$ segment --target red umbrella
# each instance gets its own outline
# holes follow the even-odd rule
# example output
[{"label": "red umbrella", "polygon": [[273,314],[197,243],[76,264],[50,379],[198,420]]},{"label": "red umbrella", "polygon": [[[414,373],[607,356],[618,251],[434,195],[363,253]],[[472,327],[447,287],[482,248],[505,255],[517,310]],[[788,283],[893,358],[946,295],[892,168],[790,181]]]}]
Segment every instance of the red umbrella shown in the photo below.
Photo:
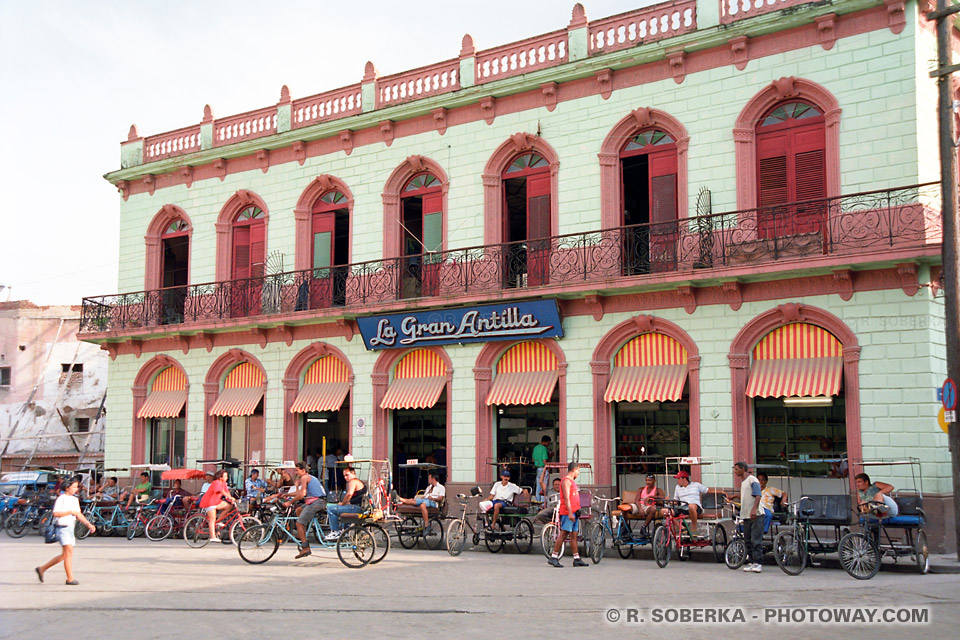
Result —
[{"label": "red umbrella", "polygon": [[162,472],[161,477],[164,480],[180,480],[199,479],[204,477],[205,472],[197,469],[184,469],[173,469]]}]

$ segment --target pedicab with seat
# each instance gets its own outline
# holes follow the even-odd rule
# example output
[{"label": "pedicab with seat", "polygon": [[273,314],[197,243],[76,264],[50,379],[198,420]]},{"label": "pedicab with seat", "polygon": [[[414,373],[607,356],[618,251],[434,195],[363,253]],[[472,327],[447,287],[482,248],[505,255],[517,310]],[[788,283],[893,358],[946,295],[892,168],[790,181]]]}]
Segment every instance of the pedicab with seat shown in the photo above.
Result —
[{"label": "pedicab with seat", "polygon": [[[437,507],[427,507],[428,520],[424,522],[420,507],[416,505],[402,504],[396,506],[396,514],[401,520],[395,524],[395,528],[399,542],[406,549],[413,548],[421,538],[429,550],[438,550],[443,544],[444,529],[443,522],[446,517],[447,509],[447,501],[445,496],[436,501]],[[398,465],[400,470],[416,469],[429,472],[446,467],[433,463],[410,463]],[[415,499],[424,496],[424,490],[418,490]]]},{"label": "pedicab with seat", "polygon": [[[590,536],[591,558],[595,565],[602,559],[608,538],[622,559],[629,558],[644,545],[652,544],[653,535],[640,524],[646,520],[645,514],[633,512],[626,513],[614,508],[619,504],[634,504],[642,486],[635,490],[628,490],[621,486],[619,495],[612,498],[594,495],[593,502],[594,512],[598,515]],[[614,463],[618,478],[622,477],[621,469],[644,470],[665,464],[663,456],[643,455],[615,456]],[[651,523],[653,530],[662,518],[658,509]]]},{"label": "pedicab with seat", "polygon": [[877,517],[864,509],[859,509],[859,524],[865,539],[854,538],[841,545],[841,564],[860,567],[863,579],[872,578],[879,569],[883,558],[888,557],[896,564],[900,558],[909,558],[921,575],[929,572],[929,554],[926,535],[923,529],[925,522],[925,514],[923,510],[922,471],[919,459],[910,457],[898,459],[870,459],[852,460],[851,468],[854,472],[880,468],[909,468],[911,473],[911,484],[910,488],[895,489],[891,496],[899,509],[896,516]]},{"label": "pedicab with seat", "polygon": [[168,483],[166,500],[160,507],[156,515],[147,522],[144,531],[146,537],[153,541],[160,541],[180,533],[186,520],[196,512],[196,507],[188,508],[184,505],[181,496],[170,496],[168,491],[172,490],[174,480],[194,480],[204,478],[204,472],[196,469],[179,468],[161,472],[161,480]]},{"label": "pedicab with seat", "polygon": [[[726,532],[721,523],[723,515],[724,493],[714,488],[701,495],[702,511],[698,517],[697,531],[692,530],[688,514],[675,514],[673,510],[683,506],[682,502],[672,499],[663,499],[658,505],[666,511],[662,521],[656,528],[653,535],[653,557],[658,566],[662,568],[666,567],[675,551],[680,561],[689,559],[692,549],[712,547],[715,560],[723,563],[727,542]],[[671,495],[669,488],[669,478],[686,467],[712,467],[715,486],[718,476],[718,461],[695,456],[665,458],[665,479],[668,489],[665,494]]]},{"label": "pedicab with seat", "polygon": [[[728,520],[732,532],[727,534],[729,540],[724,555],[724,561],[727,567],[734,570],[743,566],[747,559],[747,551],[746,544],[743,534],[743,520],[739,502],[728,498],[724,503],[723,508],[725,513],[724,522]],[[764,532],[762,540],[763,553],[770,553],[774,547],[774,541],[782,525],[786,525],[789,515],[782,500],[777,496],[773,501],[773,515],[769,529]],[[756,473],[763,472],[780,474],[774,477],[787,478],[787,483],[789,487],[789,469],[788,465],[770,464],[752,464]]]}]

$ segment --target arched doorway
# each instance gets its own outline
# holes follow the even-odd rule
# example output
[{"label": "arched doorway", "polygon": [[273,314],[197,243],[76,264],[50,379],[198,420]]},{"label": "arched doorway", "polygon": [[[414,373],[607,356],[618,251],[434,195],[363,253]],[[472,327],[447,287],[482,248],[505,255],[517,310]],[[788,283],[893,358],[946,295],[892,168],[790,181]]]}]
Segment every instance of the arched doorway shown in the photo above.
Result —
[{"label": "arched doorway", "polygon": [[241,210],[234,219],[232,224],[231,289],[231,316],[236,317],[259,315],[262,303],[266,228],[264,211],[256,205],[250,205]]},{"label": "arched doorway", "polygon": [[181,468],[185,466],[186,454],[186,419],[187,379],[185,374],[176,366],[168,366],[157,374],[150,386],[150,392],[137,414],[138,419],[146,420],[145,428],[146,444],[146,459],[149,464],[165,464],[173,468]]},{"label": "arched doorway", "polygon": [[660,129],[652,128],[640,132],[630,138],[620,151],[622,202],[621,225],[627,228],[624,235],[624,275],[673,270],[677,263],[678,165],[678,148],[676,140],[668,133]]},{"label": "arched doorway", "polygon": [[443,235],[443,195],[440,179],[428,172],[422,172],[412,177],[401,191],[401,260],[401,283],[400,298],[406,298],[437,295],[439,289],[439,270],[441,259]]},{"label": "arched doorway", "polygon": [[243,462],[258,463],[265,461],[265,437],[264,408],[265,376],[260,368],[251,362],[243,361],[231,368],[223,378],[222,386],[208,414],[215,418],[215,443],[213,457]]},{"label": "arched doorway", "polygon": [[523,288],[529,286],[540,286],[549,282],[549,257],[551,229],[551,174],[548,160],[541,154],[531,151],[516,156],[503,171],[503,227],[505,271],[505,288]]},{"label": "arched doorway", "polygon": [[[313,309],[334,306],[342,306],[345,301],[347,272],[345,266],[349,260],[350,216],[348,206],[349,198],[339,190],[332,189],[322,194],[313,205],[311,217],[311,264],[310,297],[309,308]],[[298,304],[298,310],[307,307]]]},{"label": "arched doorway", "polygon": [[328,454],[338,455],[337,451],[346,452],[349,447],[350,417],[349,405],[344,409],[344,404],[351,389],[351,375],[349,367],[344,361],[334,355],[325,355],[314,361],[304,373],[298,394],[289,410],[297,416],[297,459],[306,461],[312,453],[318,460],[318,476],[330,487],[335,487],[337,478],[332,466],[321,472]]}]

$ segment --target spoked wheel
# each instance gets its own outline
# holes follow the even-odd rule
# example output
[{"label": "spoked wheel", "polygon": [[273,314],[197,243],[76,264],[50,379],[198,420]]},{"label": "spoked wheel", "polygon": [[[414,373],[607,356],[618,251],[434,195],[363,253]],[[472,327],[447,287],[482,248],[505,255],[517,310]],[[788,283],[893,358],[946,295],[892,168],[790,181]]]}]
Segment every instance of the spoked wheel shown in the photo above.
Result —
[{"label": "spoked wheel", "polygon": [[728,543],[727,535],[724,527],[718,523],[713,528],[712,538],[714,555],[716,562],[720,563],[725,561],[725,553]]},{"label": "spoked wheel", "polygon": [[[552,555],[555,544],[559,536],[559,528],[556,524],[551,522],[545,525],[541,533],[541,544],[544,555],[549,559]],[[562,557],[566,546],[565,542],[561,547],[559,555]]]},{"label": "spoked wheel", "polygon": [[374,537],[371,532],[356,524],[352,524],[341,534],[337,541],[337,554],[341,562],[349,568],[361,568],[370,563],[376,553]]},{"label": "spoked wheel", "polygon": [[245,515],[231,524],[229,532],[229,539],[232,544],[236,544],[241,534],[248,529],[261,525],[260,520],[254,516],[250,515]]},{"label": "spoked wheel", "polygon": [[428,549],[433,550],[440,549],[443,543],[443,528],[440,519],[430,519],[427,523],[424,530],[423,535],[424,540]]},{"label": "spoked wheel", "polygon": [[662,568],[667,566],[670,560],[671,552],[671,537],[669,529],[663,525],[659,525],[655,532],[653,539],[653,552],[654,558],[658,566]]},{"label": "spoked wheel", "polygon": [[747,552],[745,542],[742,538],[737,537],[728,544],[724,553],[724,561],[727,567],[732,570],[736,570],[742,566],[746,560]]},{"label": "spoked wheel", "polygon": [[78,520],[75,524],[74,529],[74,534],[77,539],[84,539],[88,537],[90,533],[90,531],[86,524]]},{"label": "spoked wheel", "polygon": [[914,548],[915,560],[918,570],[922,574],[926,574],[929,570],[930,566],[928,552],[927,539],[925,534],[922,530],[918,530],[917,533]]},{"label": "spoked wheel", "polygon": [[526,554],[530,552],[533,544],[533,536],[534,534],[532,524],[526,519],[521,519],[514,528],[514,541],[517,551],[522,554]]},{"label": "spoked wheel", "polygon": [[136,520],[128,526],[126,536],[129,541],[144,534],[145,526],[144,520],[138,519]]},{"label": "spoked wheel", "polygon": [[363,526],[372,534],[375,544],[375,550],[374,555],[369,564],[375,564],[381,561],[388,553],[391,545],[390,536],[384,527],[377,523],[368,523]]},{"label": "spoked wheel", "polygon": [[465,524],[460,520],[452,520],[448,526],[446,536],[446,546],[448,553],[452,556],[457,556],[461,554],[465,546],[466,540]]},{"label": "spoked wheel", "polygon": [[788,530],[779,533],[775,538],[773,551],[775,560],[778,566],[786,573],[793,576],[799,575],[804,569],[807,563],[808,552],[805,543],[797,537],[795,530]]},{"label": "spoked wheel", "polygon": [[204,514],[197,514],[188,519],[185,524],[183,530],[183,537],[187,544],[194,548],[202,548],[208,544],[210,536],[208,523]]},{"label": "spoked wheel", "polygon": [[27,512],[23,512],[12,515],[8,518],[5,526],[7,534],[14,538],[20,538],[26,535],[29,521],[29,515]]},{"label": "spoked wheel", "polygon": [[605,550],[605,531],[602,525],[596,525],[591,533],[591,551],[590,556],[593,563],[597,564],[602,560]]},{"label": "spoked wheel", "polygon": [[860,580],[869,580],[879,572],[881,557],[877,546],[862,533],[849,533],[840,540],[838,548],[840,562],[849,575]]},{"label": "spoked wheel", "polygon": [[401,546],[406,549],[410,549],[415,546],[420,535],[418,521],[412,517],[406,517],[401,523],[396,524],[396,530]]},{"label": "spoked wheel", "polygon": [[268,525],[259,525],[247,529],[240,534],[237,546],[239,554],[244,561],[251,564],[261,564],[266,562],[275,555],[279,547],[279,541],[277,536],[271,535],[272,526]]},{"label": "spoked wheel", "polygon": [[495,526],[490,528],[493,533],[492,537],[488,532],[484,537],[485,544],[491,553],[497,553],[503,548],[505,541],[503,536],[505,529],[502,520],[498,520]]},{"label": "spoked wheel", "polygon": [[145,530],[145,534],[148,539],[152,541],[160,541],[165,539],[171,535],[173,531],[174,525],[171,517],[166,515],[159,515],[152,518],[147,523]]}]

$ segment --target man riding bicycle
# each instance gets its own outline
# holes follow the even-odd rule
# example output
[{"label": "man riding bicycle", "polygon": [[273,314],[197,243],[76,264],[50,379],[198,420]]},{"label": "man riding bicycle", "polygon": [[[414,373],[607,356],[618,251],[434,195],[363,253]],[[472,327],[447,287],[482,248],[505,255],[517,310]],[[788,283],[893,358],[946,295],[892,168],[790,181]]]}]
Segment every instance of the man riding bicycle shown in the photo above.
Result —
[{"label": "man riding bicycle", "polygon": [[304,505],[300,511],[296,524],[298,535],[300,540],[299,551],[295,557],[297,559],[311,555],[311,550],[306,535],[306,530],[317,513],[327,505],[324,499],[327,494],[320,481],[308,472],[308,465],[304,462],[296,462],[296,491],[282,505],[289,507],[299,500],[304,499]]}]

